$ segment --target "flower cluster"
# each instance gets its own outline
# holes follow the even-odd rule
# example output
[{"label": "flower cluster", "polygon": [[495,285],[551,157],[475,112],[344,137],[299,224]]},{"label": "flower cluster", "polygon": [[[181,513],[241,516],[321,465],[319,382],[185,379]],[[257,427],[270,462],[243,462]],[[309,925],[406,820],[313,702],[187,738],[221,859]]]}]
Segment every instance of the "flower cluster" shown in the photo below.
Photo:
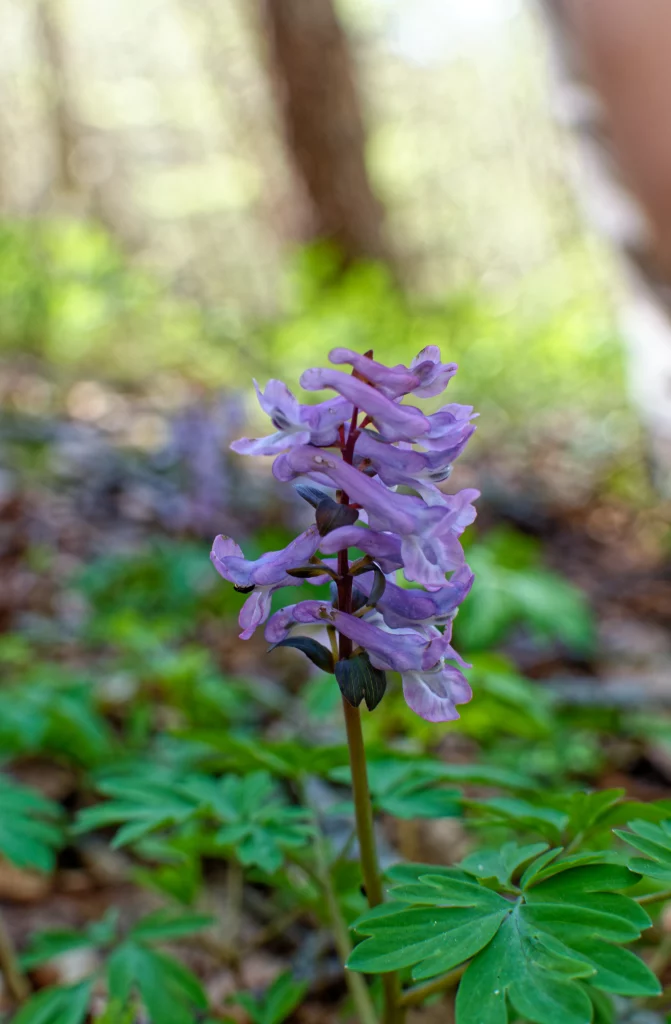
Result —
[{"label": "flower cluster", "polygon": [[[350,365],[353,372],[322,368],[305,370],[299,383],[307,391],[332,390],[337,396],[320,404],[301,405],[281,381],[271,380],[263,391],[255,384],[260,404],[276,430],[267,437],[238,439],[231,447],[241,454],[274,456],[273,473],[280,482],[304,478],[297,491],[316,509],[315,523],[285,548],[250,562],[232,539],[218,536],[210,556],[217,571],[239,590],[250,593],[239,617],[245,640],[264,622],[267,641],[297,647],[323,668],[333,671],[349,702],[374,707],[384,692],[386,670],[400,672],[407,705],[429,722],[457,719],[456,705],[470,700],[470,687],[456,663],[465,665],[451,646],[451,622],[474,580],[458,538],[476,516],[472,503],[479,493],[471,488],[449,495],[439,489],[474,430],[472,408],[450,403],[431,415],[401,401],[404,397],[427,398],[441,394],[458,367],[442,363],[439,350],[430,345],[409,364],[390,367],[343,347],[332,350],[328,359],[337,366]],[[276,589],[305,582],[317,584],[332,580],[333,601],[305,600],[271,614],[271,595]],[[333,641],[332,652],[310,638],[292,635],[293,628],[308,624],[326,626]],[[399,572],[404,578],[413,587],[399,586]]]}]

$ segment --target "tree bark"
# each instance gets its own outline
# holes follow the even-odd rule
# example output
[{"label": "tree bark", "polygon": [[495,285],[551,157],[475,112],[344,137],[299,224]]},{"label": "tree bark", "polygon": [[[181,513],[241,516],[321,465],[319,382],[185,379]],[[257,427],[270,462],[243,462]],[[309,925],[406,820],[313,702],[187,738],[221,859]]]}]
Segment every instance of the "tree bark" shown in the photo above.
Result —
[{"label": "tree bark", "polygon": [[307,237],[332,242],[339,250],[345,264],[368,259],[391,262],[390,250],[384,235],[382,208],[372,189],[365,164],[365,133],[352,62],[345,33],[337,18],[332,0],[260,0],[278,106],[290,156],[310,203],[311,215]]},{"label": "tree bark", "polygon": [[671,189],[671,123],[667,114],[671,95],[671,5],[665,0],[541,0],[553,47],[557,108],[565,125],[571,130],[577,151],[577,191],[597,229],[609,240],[620,259],[625,285],[622,301],[622,324],[628,345],[631,391],[648,433],[654,475],[661,490],[671,495]]}]

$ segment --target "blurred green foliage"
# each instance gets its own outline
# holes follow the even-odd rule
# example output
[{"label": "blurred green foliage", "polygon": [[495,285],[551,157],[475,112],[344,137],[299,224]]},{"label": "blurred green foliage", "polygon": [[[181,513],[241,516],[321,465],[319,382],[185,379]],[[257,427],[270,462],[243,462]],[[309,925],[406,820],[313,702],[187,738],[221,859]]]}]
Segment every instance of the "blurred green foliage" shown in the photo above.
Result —
[{"label": "blurred green foliage", "polygon": [[383,266],[360,266],[344,276],[335,276],[335,256],[322,246],[298,253],[288,274],[278,317],[263,324],[246,323],[234,306],[205,307],[168,291],[157,277],[130,262],[114,239],[99,224],[64,219],[48,221],[5,221],[0,224],[0,355],[32,355],[64,381],[91,375],[127,387],[153,388],[167,373],[211,387],[242,385],[255,377],[281,376],[294,388],[304,366],[322,362],[333,345],[374,350],[380,360],[402,362],[428,344],[440,345],[445,356],[463,365],[450,390],[450,399],[474,405],[482,413],[479,442],[541,436],[548,429],[589,457],[628,447],[638,432],[626,409],[622,352],[603,294],[595,287],[583,287],[590,256],[582,247],[566,255],[560,266],[545,268],[503,298],[475,290],[455,292],[439,303],[406,299]]}]

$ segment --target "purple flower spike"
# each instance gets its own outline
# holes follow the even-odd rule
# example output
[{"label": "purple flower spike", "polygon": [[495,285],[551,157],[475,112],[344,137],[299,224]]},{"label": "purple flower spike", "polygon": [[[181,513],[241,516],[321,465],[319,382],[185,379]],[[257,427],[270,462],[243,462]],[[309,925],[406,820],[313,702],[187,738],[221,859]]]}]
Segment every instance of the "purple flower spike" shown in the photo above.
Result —
[{"label": "purple flower spike", "polygon": [[[408,394],[427,399],[442,392],[456,371],[456,364],[442,363],[439,349],[428,345],[409,365],[388,366],[344,347],[331,350],[332,363],[354,367],[352,375],[336,369],[308,369],[300,380],[306,391],[330,389],[338,393],[329,401],[302,406],[281,381],[270,381],[263,392],[256,386],[260,403],[277,432],[265,438],[237,441],[233,449],[248,454],[274,455],[273,474],[280,482],[306,477],[326,492],[322,498],[307,488],[300,493],[319,510],[315,524],[284,549],[250,562],[231,538],[217,537],[211,558],[219,574],[249,595],[240,613],[241,636],[247,638],[265,621],[265,637],[272,645],[288,639],[292,631],[328,626],[340,634],[339,659],[313,637],[292,637],[291,643],[325,672],[333,669],[345,699],[359,706],[367,658],[376,672],[399,671],[406,700],[412,710],[431,722],[458,718],[457,706],[471,699],[471,690],[460,669],[467,666],[450,644],[452,621],[474,582],[458,538],[475,517],[473,488],[447,495],[436,486],[447,479],[474,430],[472,407],[449,403],[431,416],[399,400]],[[299,586],[304,580],[288,573],[300,568],[310,584],[332,580],[332,601],[305,600],[271,614],[272,593],[281,586]],[[377,675],[371,708],[377,704],[386,684]],[[353,576],[354,550],[359,549],[367,557]],[[398,586],[397,571],[424,589]],[[338,510],[328,492],[349,509]]]},{"label": "purple flower spike", "polygon": [[401,554],[406,579],[433,588],[445,585],[445,573],[459,568],[465,561],[458,537],[475,518],[475,511],[470,503],[477,497],[479,492],[467,489],[454,496],[441,496],[441,505],[429,506],[421,499],[396,493],[338,458],[307,446],[299,446],[282,457],[283,471],[288,474],[321,473],[367,511],[370,526],[373,530],[394,533],[401,537]]},{"label": "purple flower spike", "polygon": [[391,442],[401,440],[414,441],[429,430],[429,420],[417,408],[400,405],[392,401],[381,392],[360,380],[341,371],[325,369],[309,369],[304,372],[300,380],[301,386],[310,391],[332,389],[336,391],[359,409],[367,414],[385,439]]}]

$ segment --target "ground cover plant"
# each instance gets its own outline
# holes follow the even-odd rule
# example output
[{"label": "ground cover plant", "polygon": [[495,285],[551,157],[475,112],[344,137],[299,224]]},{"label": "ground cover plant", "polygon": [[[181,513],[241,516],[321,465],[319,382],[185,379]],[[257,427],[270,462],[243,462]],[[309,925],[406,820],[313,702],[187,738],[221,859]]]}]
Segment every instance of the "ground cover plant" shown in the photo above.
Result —
[{"label": "ground cover plant", "polygon": [[[333,388],[337,396],[303,406],[276,380],[257,390],[275,433],[235,443],[237,451],[274,457],[274,476],[303,499],[298,539],[278,530],[244,552],[230,536],[215,539],[211,561],[230,586],[223,587],[194,541],[152,544],[144,555],[106,556],[75,580],[71,597],[95,610],[60,637],[22,630],[3,637],[0,743],[5,768],[0,793],[0,855],[23,878],[100,872],[101,850],[111,850],[121,877],[109,908],[92,898],[84,926],[29,929],[16,946],[11,913],[0,932],[0,958],[11,1020],[26,1024],[153,1021],[171,1024],[224,1020],[282,1022],[313,1001],[337,1020],[393,1021],[436,1001],[460,1023],[622,1021],[626,1013],[664,1014],[668,941],[661,908],[671,895],[671,802],[630,797],[623,786],[594,786],[645,737],[646,724],[614,709],[577,708],[520,675],[510,657],[490,650],[511,643],[520,628],[538,644],[570,650],[577,665],[589,658],[596,637],[581,593],[540,565],[532,543],[507,529],[461,547],[462,532],[474,519],[472,487],[450,495],[439,488],[474,431],[473,409],[452,403],[428,412],[457,369],[430,347],[407,366],[388,367],[367,355],[340,348],[331,354],[336,368],[305,371],[306,389]],[[226,660],[267,649],[268,678],[223,675],[217,655],[222,623],[235,609],[246,644],[226,638]],[[465,843],[444,843],[432,864],[413,854],[418,826],[456,828]],[[248,967],[262,949],[274,952],[272,976],[249,980]],[[40,764],[60,766],[59,790],[45,794]],[[627,751],[609,751],[601,740],[611,731],[627,737]],[[223,993],[210,983],[214,965],[233,979]],[[474,663],[469,669],[452,646],[451,632]]]}]

